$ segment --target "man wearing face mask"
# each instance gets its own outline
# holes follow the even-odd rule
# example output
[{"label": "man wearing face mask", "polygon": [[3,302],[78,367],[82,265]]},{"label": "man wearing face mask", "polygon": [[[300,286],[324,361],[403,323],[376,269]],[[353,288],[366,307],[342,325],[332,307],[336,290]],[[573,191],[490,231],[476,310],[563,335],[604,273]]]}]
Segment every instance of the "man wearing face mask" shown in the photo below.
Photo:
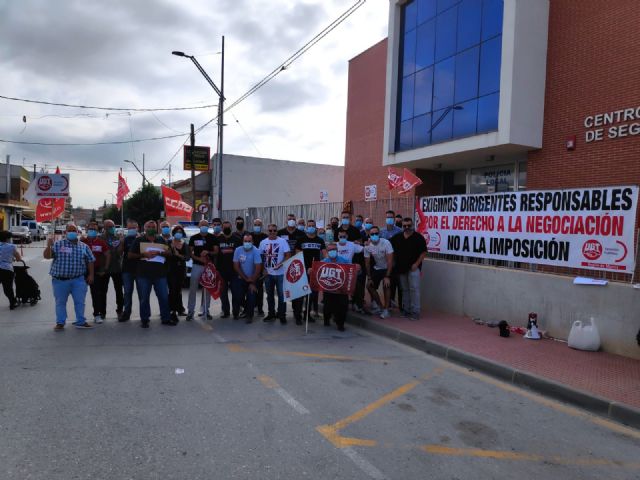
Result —
[{"label": "man wearing face mask", "polygon": [[213,235],[217,238],[219,238],[222,234],[222,221],[221,219],[216,217],[216,218],[212,219],[211,224],[211,226],[213,230]]},{"label": "man wearing face mask", "polygon": [[396,214],[395,217],[395,225],[396,227],[401,229],[402,231],[402,223],[403,219],[402,215],[398,214]]},{"label": "man wearing face mask", "polygon": [[245,225],[244,218],[241,216],[237,216],[235,220],[235,223],[236,231],[232,234],[240,241],[238,242],[242,243],[242,239],[245,234],[250,232],[245,232]]},{"label": "man wearing face mask", "polygon": [[94,266],[95,258],[87,244],[78,241],[77,227],[73,224],[68,224],[66,228],[66,237],[54,243],[53,237],[48,238],[43,254],[44,259],[53,259],[50,270],[52,281],[53,294],[55,299],[56,322],[55,331],[64,331],[67,315],[66,306],[69,295],[73,298],[76,320],[73,325],[79,329],[90,329],[94,326],[88,323],[84,315],[87,284],[92,284],[94,279]]},{"label": "man wearing face mask", "polygon": [[259,250],[254,246],[252,234],[245,234],[243,237],[243,244],[235,249],[233,257],[233,267],[236,274],[232,280],[232,311],[234,320],[239,319],[240,305],[245,305],[246,319],[247,324],[252,323],[254,314],[254,309],[257,291],[256,282],[262,271],[262,258]]},{"label": "man wearing face mask", "polygon": [[160,234],[167,244],[169,244],[172,238],[171,231],[171,225],[168,221],[164,221],[160,223]]},{"label": "man wearing face mask", "polygon": [[111,255],[109,247],[105,241],[98,236],[98,226],[96,222],[89,222],[87,229],[87,235],[80,240],[89,247],[95,258],[94,269],[94,281],[90,287],[92,301],[94,320],[95,324],[101,324],[106,316],[106,301],[108,282],[107,268],[111,260]]},{"label": "man wearing face mask", "polygon": [[[307,220],[306,234],[298,239],[296,246],[296,252],[303,252],[305,267],[308,272],[312,266],[313,260],[319,260],[326,256],[326,245],[324,241],[317,236],[316,224],[314,220]],[[298,298],[292,302],[296,324],[301,325],[303,316],[303,308],[304,298]],[[312,291],[309,297],[309,301],[308,310],[314,312],[314,316],[309,315],[310,321],[314,321],[318,314],[318,292]]]},{"label": "man wearing face mask", "polygon": [[[144,224],[144,234],[135,240],[128,254],[129,259],[137,260],[136,283],[140,305],[141,327],[148,329],[151,315],[150,298],[152,286],[156,295],[160,309],[161,321],[163,325],[175,326],[175,322],[171,321],[168,300],[167,267],[166,259],[171,253],[165,240],[158,233],[156,221],[150,220]],[[143,243],[147,244],[145,250],[141,249]]]},{"label": "man wearing face mask", "polygon": [[347,235],[349,241],[354,242],[361,242],[361,236],[358,228],[354,227],[351,223],[351,214],[347,211],[343,211],[341,215],[341,223],[336,233],[337,238],[341,232],[345,232]]},{"label": "man wearing face mask", "polygon": [[[192,261],[192,268],[191,272],[186,320],[189,321],[193,319],[200,278],[207,263],[213,261],[218,252],[219,239],[223,237],[220,235],[217,239],[214,234],[209,234],[208,220],[201,220],[199,223],[199,233],[192,236],[189,241],[189,250]],[[204,313],[207,319],[213,319],[209,312],[211,296],[205,292],[204,297]]]},{"label": "man wearing face mask", "polygon": [[138,234],[138,223],[134,220],[129,219],[127,222],[127,232],[125,237],[120,246],[122,249],[122,269],[123,295],[123,311],[119,321],[124,322],[128,321],[131,315],[133,294],[135,283],[135,279],[137,264],[137,260],[129,259],[128,254]]},{"label": "man wearing face mask", "polygon": [[[394,214],[396,213],[392,210],[388,210],[385,215],[386,215],[385,221],[386,225],[379,234],[384,239],[391,241],[392,238],[402,232],[401,224],[399,225],[396,224],[396,218],[402,216]],[[398,301],[397,305],[402,305],[402,294],[399,285],[397,276],[393,270],[390,281],[390,306],[395,307],[396,292],[398,292]]]},{"label": "man wearing face mask", "polygon": [[[323,312],[324,326],[330,326],[331,318],[335,321],[338,331],[345,331],[344,325],[348,308],[348,296],[345,294],[340,294],[325,292],[323,294]],[[322,262],[329,263],[351,263],[350,259],[341,255],[338,247],[334,244],[327,244],[326,249],[327,257],[322,260]],[[343,250],[346,243],[346,233],[343,232],[339,233],[345,240],[343,243]],[[352,254],[351,250],[346,250],[347,255]],[[352,243],[351,245],[358,245]]]},{"label": "man wearing face mask", "polygon": [[[271,322],[278,318],[282,324],[286,324],[286,303],[284,298],[283,287],[284,271],[283,264],[290,256],[289,244],[286,240],[278,236],[278,230],[276,224],[268,224],[268,237],[262,241],[259,247],[264,263],[264,270],[266,271],[265,286],[267,297],[268,315],[262,320],[265,322]],[[278,296],[277,311],[276,310],[274,295],[276,291]]]},{"label": "man wearing face mask", "polygon": [[[256,296],[256,301],[255,305],[259,316],[264,316],[264,276],[261,272],[255,283],[257,291]],[[258,218],[253,221],[253,231],[252,233],[253,245],[259,249],[261,241],[267,238],[267,234],[263,231],[263,223],[261,219]]]},{"label": "man wearing face mask", "polygon": [[420,277],[422,264],[427,252],[426,241],[422,235],[414,231],[413,226],[413,220],[409,217],[403,218],[403,233],[392,238],[395,261],[395,270],[398,276],[403,302],[402,306],[403,314],[412,320],[418,320],[420,315]]},{"label": "man wearing face mask", "polygon": [[110,253],[110,260],[106,267],[106,272],[103,278],[105,295],[108,291],[109,279],[112,279],[116,297],[116,314],[119,321],[123,314],[123,291],[122,268],[123,236],[117,235],[114,222],[108,219],[104,221],[104,230],[102,238],[107,245]]},{"label": "man wearing face mask", "polygon": [[229,318],[231,307],[228,294],[235,276],[236,276],[233,265],[233,258],[236,249],[242,245],[242,241],[232,234],[231,223],[225,220],[222,225],[222,235],[219,241],[219,253],[217,257],[217,269],[221,276],[224,280],[220,298],[221,302],[222,312],[221,318]]},{"label": "man wearing face mask", "polygon": [[337,217],[331,217],[330,222],[330,228],[331,228],[333,232],[334,238],[337,238],[337,233],[338,229],[340,226],[340,219]]},{"label": "man wearing face mask", "polygon": [[[372,313],[379,314],[384,319],[390,316],[388,309],[389,305],[389,295],[390,279],[393,263],[393,248],[390,242],[380,236],[380,229],[375,225],[370,231],[370,242],[365,247],[364,251],[365,263],[365,267],[368,273],[368,280],[367,289],[372,299],[373,306]],[[383,300],[382,302],[377,291],[381,282],[383,285]],[[382,310],[378,307],[381,306]]]},{"label": "man wearing face mask", "polygon": [[294,214],[288,214],[287,219],[287,227],[280,229],[277,233],[278,237],[282,238],[287,241],[289,246],[290,252],[295,252],[297,241],[300,236],[304,236],[304,232],[300,232],[297,226],[296,218]]}]

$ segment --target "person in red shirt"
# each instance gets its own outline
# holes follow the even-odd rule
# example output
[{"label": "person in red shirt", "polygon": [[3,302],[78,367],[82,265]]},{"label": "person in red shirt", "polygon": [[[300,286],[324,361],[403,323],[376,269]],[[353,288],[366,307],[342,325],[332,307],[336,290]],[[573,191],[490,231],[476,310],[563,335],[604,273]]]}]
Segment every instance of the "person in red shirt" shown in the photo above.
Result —
[{"label": "person in red shirt", "polygon": [[94,282],[90,286],[92,300],[94,319],[96,324],[102,323],[106,315],[106,300],[108,284],[108,276],[106,276],[107,267],[110,263],[110,250],[108,245],[103,239],[98,237],[98,226],[96,222],[90,222],[87,227],[87,235],[81,241],[87,245],[95,257],[94,268]]}]

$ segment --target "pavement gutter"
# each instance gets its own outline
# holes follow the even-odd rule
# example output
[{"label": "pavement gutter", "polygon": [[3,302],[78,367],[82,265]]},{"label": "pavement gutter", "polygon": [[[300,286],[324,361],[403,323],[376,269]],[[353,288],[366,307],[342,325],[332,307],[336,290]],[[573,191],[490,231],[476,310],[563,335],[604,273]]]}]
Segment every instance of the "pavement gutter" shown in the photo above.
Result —
[{"label": "pavement gutter", "polygon": [[347,316],[347,323],[399,342],[433,356],[438,357],[475,370],[519,387],[524,387],[542,395],[567,403],[608,419],[636,428],[640,428],[640,410],[625,404],[595,395],[591,393],[562,384],[526,371],[522,371],[508,366],[455,348],[450,346],[408,333],[393,327],[379,323],[365,316],[350,312]]}]

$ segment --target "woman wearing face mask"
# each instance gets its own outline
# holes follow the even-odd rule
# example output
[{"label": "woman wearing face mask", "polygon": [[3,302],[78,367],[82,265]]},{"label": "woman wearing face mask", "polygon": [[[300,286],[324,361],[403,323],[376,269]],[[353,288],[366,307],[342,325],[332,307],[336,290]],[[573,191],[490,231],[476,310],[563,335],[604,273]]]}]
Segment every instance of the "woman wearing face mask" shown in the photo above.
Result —
[{"label": "woman wearing face mask", "polygon": [[171,319],[175,324],[179,321],[178,316],[183,316],[186,314],[182,298],[182,288],[184,280],[186,276],[186,262],[189,258],[188,247],[185,241],[185,231],[180,225],[174,227],[171,232],[172,238],[169,243],[169,247],[172,255],[167,258],[168,270],[169,309],[171,313]]}]

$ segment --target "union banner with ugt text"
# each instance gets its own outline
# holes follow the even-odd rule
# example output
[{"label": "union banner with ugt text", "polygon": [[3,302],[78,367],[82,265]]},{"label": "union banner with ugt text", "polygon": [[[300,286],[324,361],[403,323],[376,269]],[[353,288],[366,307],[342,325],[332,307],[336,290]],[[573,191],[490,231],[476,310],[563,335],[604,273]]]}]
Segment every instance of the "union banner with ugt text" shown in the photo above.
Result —
[{"label": "union banner with ugt text", "polygon": [[328,293],[343,294],[352,295],[355,290],[357,275],[357,265],[353,264],[333,263],[314,261],[312,267],[310,278],[310,283],[312,291],[322,291]]},{"label": "union banner with ugt text", "polygon": [[416,201],[416,230],[424,235],[430,252],[527,263],[611,271],[626,273],[633,271],[635,260],[634,236],[639,186],[616,186],[610,187],[538,191],[504,192],[489,194],[422,197]]}]

